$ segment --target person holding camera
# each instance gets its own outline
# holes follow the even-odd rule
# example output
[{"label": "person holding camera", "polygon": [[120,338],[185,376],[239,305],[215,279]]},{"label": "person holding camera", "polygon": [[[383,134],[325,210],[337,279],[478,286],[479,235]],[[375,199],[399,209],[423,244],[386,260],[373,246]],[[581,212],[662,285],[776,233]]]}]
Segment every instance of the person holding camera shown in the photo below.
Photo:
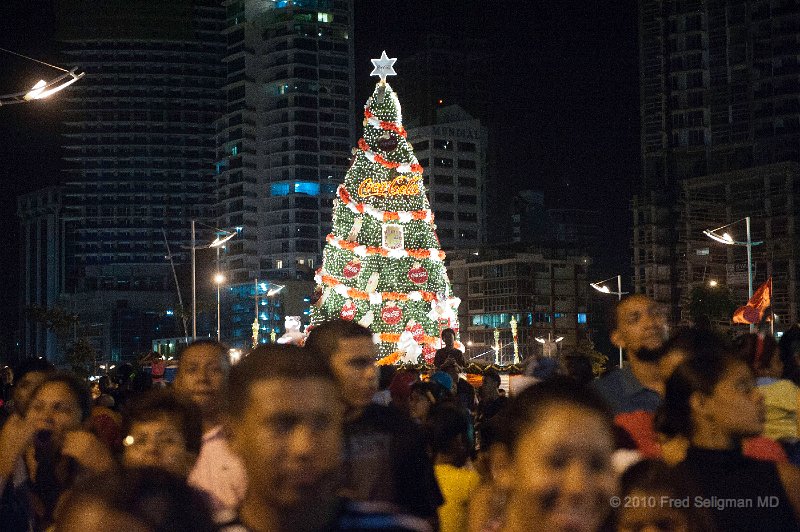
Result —
[{"label": "person holding camera", "polygon": [[116,466],[110,451],[92,434],[81,427],[89,415],[92,405],[90,392],[82,381],[70,373],[53,373],[34,390],[23,416],[10,419],[0,432],[0,522],[6,530],[44,530],[52,523],[53,513],[60,497],[79,476],[111,470]]}]

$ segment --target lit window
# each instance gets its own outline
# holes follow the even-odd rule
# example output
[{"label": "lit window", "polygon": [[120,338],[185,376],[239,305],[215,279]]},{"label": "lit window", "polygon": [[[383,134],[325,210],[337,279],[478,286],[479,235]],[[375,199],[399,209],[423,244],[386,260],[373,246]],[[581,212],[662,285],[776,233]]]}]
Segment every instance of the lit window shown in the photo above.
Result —
[{"label": "lit window", "polygon": [[587,322],[587,314],[585,313],[578,313],[577,316],[577,323],[582,324],[588,323]]},{"label": "lit window", "polygon": [[316,15],[318,15],[318,22],[322,22],[327,23],[332,22],[332,15],[329,13],[320,12]]},{"label": "lit window", "polygon": [[278,260],[275,261],[275,265],[276,269],[282,269],[283,267],[283,260],[278,259]]}]

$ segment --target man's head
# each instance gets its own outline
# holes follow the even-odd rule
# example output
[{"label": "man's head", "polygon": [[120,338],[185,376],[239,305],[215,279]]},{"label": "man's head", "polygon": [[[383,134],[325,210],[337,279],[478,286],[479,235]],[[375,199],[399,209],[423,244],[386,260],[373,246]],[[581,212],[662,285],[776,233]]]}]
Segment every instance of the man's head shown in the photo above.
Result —
[{"label": "man's head", "polygon": [[442,341],[446,347],[452,348],[454,344],[455,340],[455,332],[452,328],[447,328],[441,331],[441,337]]},{"label": "man's head", "polygon": [[18,414],[23,415],[30,401],[31,396],[36,387],[40,384],[51,374],[55,371],[55,367],[51,363],[44,359],[38,358],[27,358],[20,363],[14,370],[15,381],[12,391],[12,398],[14,402],[14,409]]},{"label": "man's head", "polygon": [[215,416],[219,410],[225,386],[225,381],[230,368],[228,348],[219,342],[208,340],[200,340],[188,345],[181,353],[178,370],[174,385],[176,391],[186,396],[199,408],[204,419]]},{"label": "man's head", "polygon": [[257,348],[230,371],[227,408],[231,448],[239,455],[247,472],[249,492],[255,494],[273,511],[284,514],[294,514],[333,494],[342,446],[343,409],[335,380],[329,368],[312,349],[286,345],[265,345]]},{"label": "man's head", "polygon": [[484,372],[481,385],[479,389],[480,396],[482,400],[488,400],[495,399],[499,394],[498,390],[501,383],[501,379],[499,373],[495,370],[491,368]]},{"label": "man's head", "polygon": [[123,455],[124,464],[129,467],[158,467],[186,478],[199,453],[202,439],[202,423],[199,413],[192,404],[168,390],[152,390],[132,401],[128,408],[123,429],[125,447]]},{"label": "man's head", "polygon": [[305,346],[319,354],[323,360],[327,362],[339,386],[341,395],[348,409],[359,410],[369,405],[377,389],[378,370],[375,361],[377,352],[371,331],[353,322],[345,320],[332,320],[315,327],[310,333]]},{"label": "man's head", "polygon": [[617,304],[611,313],[609,327],[611,340],[613,344],[625,350],[628,356],[644,362],[655,362],[660,356],[662,347],[668,336],[668,324],[662,305],[643,294],[634,294],[623,299]]}]

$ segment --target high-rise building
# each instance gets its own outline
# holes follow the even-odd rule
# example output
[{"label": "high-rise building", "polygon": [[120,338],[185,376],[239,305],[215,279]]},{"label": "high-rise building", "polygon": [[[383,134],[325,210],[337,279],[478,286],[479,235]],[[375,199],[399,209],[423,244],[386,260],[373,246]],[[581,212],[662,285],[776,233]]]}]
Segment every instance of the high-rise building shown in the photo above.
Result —
[{"label": "high-rise building", "polygon": [[443,249],[450,249],[479,246],[485,238],[486,194],[485,196],[487,137],[486,128],[458,105],[437,109],[435,124],[408,128],[408,139],[414,147],[415,154],[425,169],[426,186],[430,203],[435,216],[438,236]]},{"label": "high-rise building", "polygon": [[30,311],[36,308],[43,310],[57,306],[60,294],[63,266],[63,245],[61,215],[61,189],[57,187],[48,187],[17,198],[17,215],[20,220],[20,233],[21,237],[19,303],[24,315],[20,322],[20,352],[24,357],[43,356],[52,360],[58,353],[57,339],[53,331],[47,330],[43,322],[31,319]]},{"label": "high-rise building", "polygon": [[[748,182],[747,173],[756,178],[765,174],[760,168],[777,162],[800,161],[800,84],[798,76],[800,45],[800,6],[796,2],[741,0],[686,0],[680,1],[640,0],[639,9],[641,137],[643,183],[640,193],[633,201],[634,227],[633,238],[634,288],[670,305],[673,321],[681,319],[680,307],[688,288],[681,273],[684,249],[678,244],[683,180],[734,173],[737,180]],[[748,189],[732,189],[728,201],[750,194]],[[736,221],[729,208],[715,226]],[[757,216],[759,202],[755,200],[750,216]]]},{"label": "high-rise building", "polygon": [[105,323],[95,341],[98,348],[115,359],[128,358],[149,350],[151,336],[170,336],[161,320],[177,301],[170,262],[164,259],[170,252],[177,263],[188,263],[191,219],[213,223],[215,140],[215,126],[223,107],[224,8],[215,0],[177,0],[166,3],[152,0],[95,3],[84,0],[59,0],[57,12],[58,37],[67,64],[79,66],[87,76],[59,96],[64,106],[64,170],[63,181],[64,266],[61,288],[66,304],[85,323]]},{"label": "high-rise building", "polygon": [[309,278],[321,262],[322,245],[331,226],[331,208],[336,188],[343,180],[355,139],[353,32],[353,0],[226,0],[227,20],[225,32],[227,77],[224,88],[226,111],[217,124],[217,222],[220,227],[242,227],[240,235],[230,242],[223,259],[227,277],[234,283],[246,283],[255,279]]},{"label": "high-rise building", "polygon": [[[587,271],[591,261],[589,257],[573,250],[518,245],[490,246],[461,250],[448,256],[448,265],[454,293],[463,300],[459,307],[460,338],[467,348],[467,355],[470,359],[479,358],[492,362],[511,363],[513,359],[512,315],[517,322],[518,352],[520,359],[536,354],[542,354],[542,346],[535,339],[548,340],[563,337],[560,348],[569,349],[576,347],[579,341],[588,338],[588,299],[589,283]],[[495,330],[499,336],[500,353],[496,359],[493,349]]]}]

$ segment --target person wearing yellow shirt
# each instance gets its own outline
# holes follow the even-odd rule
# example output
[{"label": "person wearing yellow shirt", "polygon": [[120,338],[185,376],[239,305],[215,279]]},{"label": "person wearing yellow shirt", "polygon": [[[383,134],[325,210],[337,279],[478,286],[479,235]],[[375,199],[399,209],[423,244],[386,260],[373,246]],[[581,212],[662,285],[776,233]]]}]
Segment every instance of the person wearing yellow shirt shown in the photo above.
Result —
[{"label": "person wearing yellow shirt", "polygon": [[431,410],[426,423],[428,428],[436,478],[445,501],[438,509],[441,532],[459,532],[467,530],[468,518],[469,514],[468,509],[470,498],[476,491],[480,483],[480,475],[473,469],[469,460],[473,444],[471,438],[469,414],[463,407],[451,402],[439,403]]}]

